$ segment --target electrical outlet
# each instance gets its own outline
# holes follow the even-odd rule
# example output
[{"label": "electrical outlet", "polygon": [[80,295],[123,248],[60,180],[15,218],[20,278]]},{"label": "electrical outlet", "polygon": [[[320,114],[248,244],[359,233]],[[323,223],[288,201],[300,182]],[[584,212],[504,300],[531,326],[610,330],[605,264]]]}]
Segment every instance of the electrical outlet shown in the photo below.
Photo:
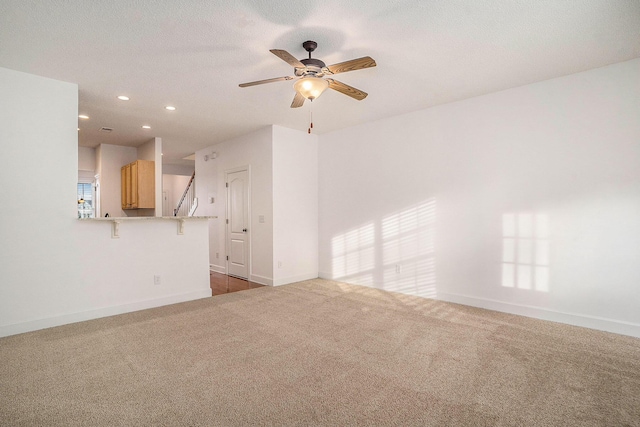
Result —
[{"label": "electrical outlet", "polygon": [[216,252],[216,259],[219,259],[219,254],[220,253]]},{"label": "electrical outlet", "polygon": [[280,261],[278,261],[278,268],[282,268],[282,262]]},{"label": "electrical outlet", "polygon": [[161,277],[158,275],[154,275],[154,285],[160,285],[161,283]]},{"label": "electrical outlet", "polygon": [[396,264],[395,267],[396,273],[400,274],[401,272],[401,266],[400,264]]}]

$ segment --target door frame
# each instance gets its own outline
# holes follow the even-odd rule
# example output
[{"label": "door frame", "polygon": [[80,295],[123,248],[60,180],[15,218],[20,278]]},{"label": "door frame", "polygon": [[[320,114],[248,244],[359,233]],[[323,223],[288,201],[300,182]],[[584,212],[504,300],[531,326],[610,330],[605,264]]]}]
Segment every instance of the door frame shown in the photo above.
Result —
[{"label": "door frame", "polygon": [[246,234],[247,244],[247,276],[246,280],[250,280],[252,273],[252,259],[251,255],[252,249],[252,242],[251,235],[252,231],[251,220],[251,169],[250,165],[245,165],[224,170],[225,200],[225,239],[224,243],[225,249],[225,269],[228,276],[229,274],[229,262],[228,258],[229,254],[229,225],[228,223],[230,210],[229,201],[228,175],[237,172],[246,171],[247,175],[247,202],[248,230]]}]

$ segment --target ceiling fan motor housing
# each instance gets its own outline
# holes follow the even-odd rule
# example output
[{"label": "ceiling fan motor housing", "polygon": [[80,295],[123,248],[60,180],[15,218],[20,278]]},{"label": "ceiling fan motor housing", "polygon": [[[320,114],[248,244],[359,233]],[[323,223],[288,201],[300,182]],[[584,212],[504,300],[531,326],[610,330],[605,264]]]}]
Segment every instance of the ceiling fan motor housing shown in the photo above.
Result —
[{"label": "ceiling fan motor housing", "polygon": [[322,69],[326,66],[324,62],[318,59],[312,58],[302,59],[299,61],[304,64],[306,68],[304,69],[295,68],[295,76],[312,75],[317,75],[322,73]]}]

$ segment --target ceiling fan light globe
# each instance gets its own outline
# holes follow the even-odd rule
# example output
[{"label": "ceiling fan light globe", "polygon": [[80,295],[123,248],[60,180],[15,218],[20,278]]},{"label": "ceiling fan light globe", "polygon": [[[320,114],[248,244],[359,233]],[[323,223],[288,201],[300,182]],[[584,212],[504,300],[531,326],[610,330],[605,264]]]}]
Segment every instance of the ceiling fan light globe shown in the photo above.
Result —
[{"label": "ceiling fan light globe", "polygon": [[313,100],[319,97],[329,86],[329,82],[319,77],[313,77],[307,76],[300,79],[294,84],[294,89],[301,95],[307,99]]}]

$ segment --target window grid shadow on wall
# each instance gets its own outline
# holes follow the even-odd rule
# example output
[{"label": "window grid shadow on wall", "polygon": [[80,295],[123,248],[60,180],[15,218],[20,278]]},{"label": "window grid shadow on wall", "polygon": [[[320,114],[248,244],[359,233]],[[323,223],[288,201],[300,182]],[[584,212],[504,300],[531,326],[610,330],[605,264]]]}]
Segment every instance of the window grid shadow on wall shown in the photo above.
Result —
[{"label": "window grid shadow on wall", "polygon": [[541,292],[549,292],[549,224],[548,215],[537,213],[505,213],[503,217],[502,285],[507,288],[515,288],[525,290],[533,290]]},{"label": "window grid shadow on wall", "polygon": [[382,217],[378,220],[368,222],[338,235],[332,237],[332,277],[337,280],[381,288],[386,290],[427,297],[434,297],[436,288],[435,267],[435,200],[432,199],[419,204]]}]

